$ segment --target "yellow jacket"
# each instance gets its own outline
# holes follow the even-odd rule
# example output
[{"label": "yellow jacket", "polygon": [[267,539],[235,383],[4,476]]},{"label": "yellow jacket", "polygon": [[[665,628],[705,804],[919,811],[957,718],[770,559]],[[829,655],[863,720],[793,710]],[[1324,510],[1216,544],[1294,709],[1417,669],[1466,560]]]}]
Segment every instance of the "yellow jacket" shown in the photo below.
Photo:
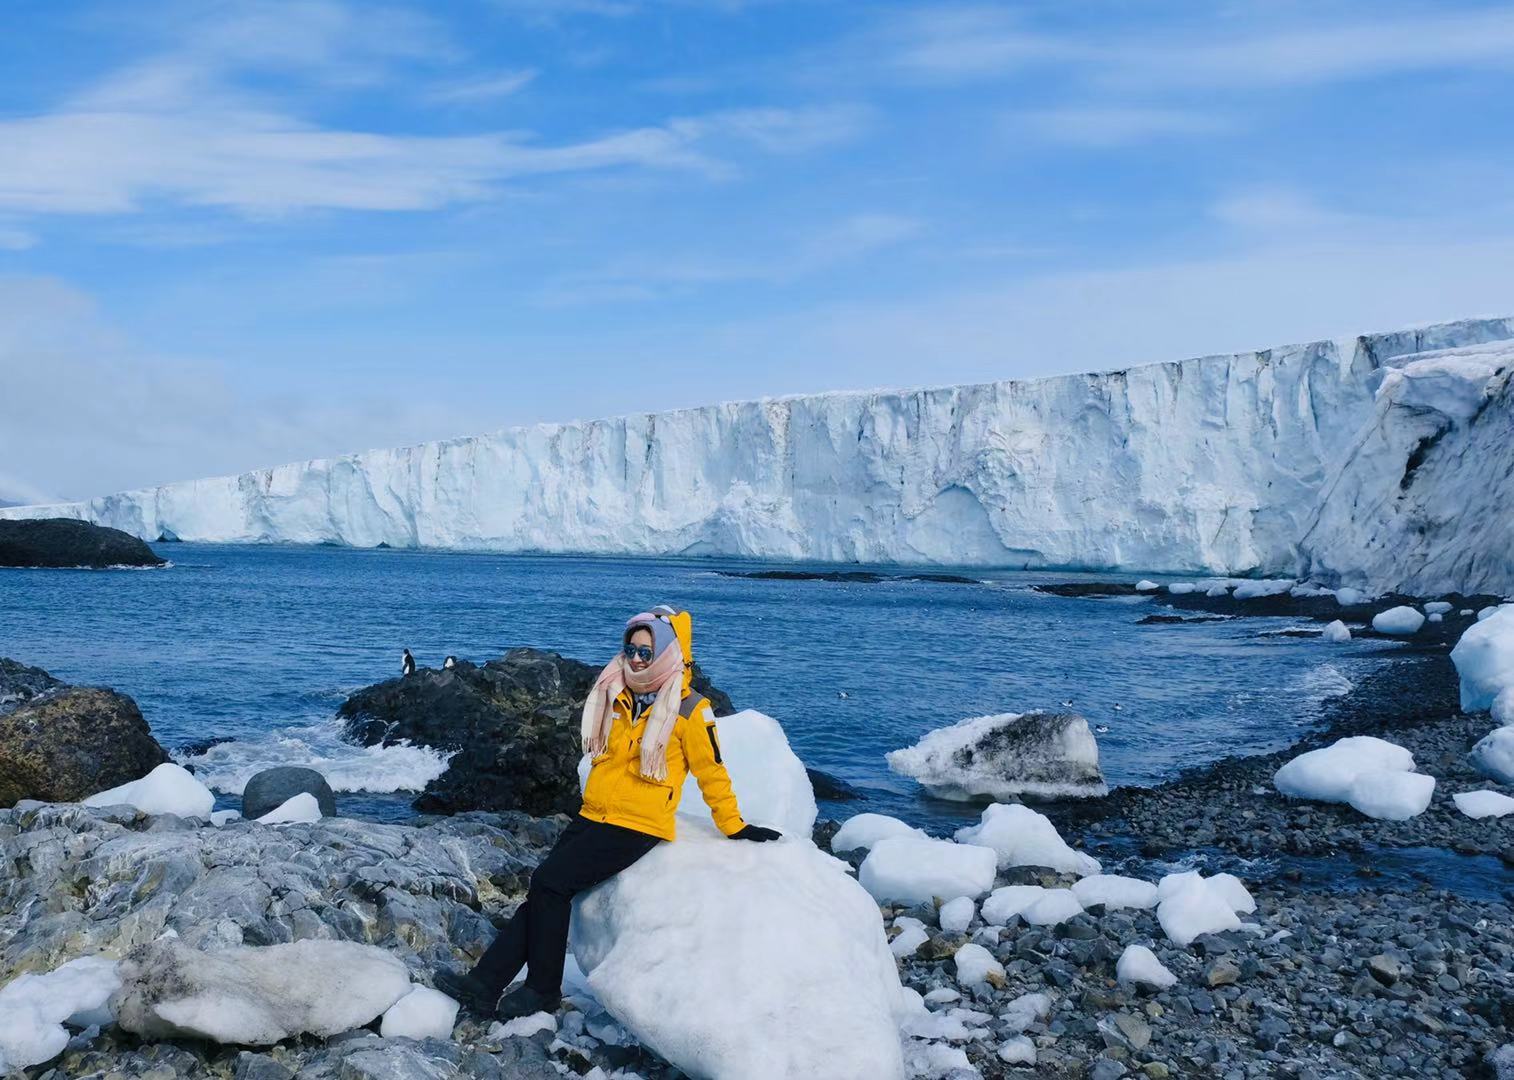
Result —
[{"label": "yellow jacket", "polygon": [[640,774],[640,747],[650,707],[638,716],[632,717],[633,697],[625,690],[614,702],[611,728],[605,752],[591,763],[580,814],[589,820],[618,825],[670,841],[675,838],[675,816],[687,774],[692,771],[718,828],[729,837],[745,827],[719,747],[714,718],[707,699],[691,691],[692,663],[691,618],[687,612],[680,612],[670,618],[684,657],[682,705],[668,744],[666,781],[650,781]]}]

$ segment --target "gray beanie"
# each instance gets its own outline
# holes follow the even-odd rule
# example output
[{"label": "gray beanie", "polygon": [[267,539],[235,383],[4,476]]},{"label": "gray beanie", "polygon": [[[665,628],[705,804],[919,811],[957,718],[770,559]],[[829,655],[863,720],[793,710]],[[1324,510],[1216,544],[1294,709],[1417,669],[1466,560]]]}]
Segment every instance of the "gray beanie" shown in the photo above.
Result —
[{"label": "gray beanie", "polygon": [[643,613],[628,620],[623,637],[623,644],[629,643],[631,635],[637,628],[647,628],[653,636],[653,657],[657,657],[669,646],[678,647],[676,633],[667,618],[659,613],[649,620]]}]

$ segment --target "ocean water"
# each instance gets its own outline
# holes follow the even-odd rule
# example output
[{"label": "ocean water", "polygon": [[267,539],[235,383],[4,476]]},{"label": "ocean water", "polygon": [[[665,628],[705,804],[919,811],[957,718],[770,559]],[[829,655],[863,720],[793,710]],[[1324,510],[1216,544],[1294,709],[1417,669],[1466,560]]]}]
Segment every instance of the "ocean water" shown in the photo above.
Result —
[{"label": "ocean water", "polygon": [[1097,727],[1103,766],[1110,785],[1158,783],[1186,767],[1288,744],[1317,719],[1320,705],[1387,660],[1377,642],[1334,646],[1277,633],[1289,620],[1255,618],[1177,625],[1137,625],[1155,607],[1148,599],[1076,600],[1034,592],[1037,581],[1077,580],[1077,574],[970,571],[979,584],[898,581],[870,584],[745,579],[718,573],[765,568],[743,561],[526,556],[309,547],[161,544],[171,568],[145,571],[0,571],[0,653],[77,684],[110,686],[134,696],[160,741],[171,750],[212,739],[225,741],[204,753],[181,753],[230,806],[250,774],[271,764],[310,764],[326,773],[348,813],[391,819],[408,816],[412,795],[445,766],[442,755],[418,747],[358,748],[342,742],[333,717],[347,693],[399,673],[400,649],[409,646],[421,665],[439,666],[447,653],[482,663],[515,646],[536,646],[601,664],[615,651],[624,617],[658,602],[675,603],[693,612],[696,657],[739,707],[757,707],[780,720],[802,760],[865,791],[866,802],[824,805],[821,813],[843,817],[862,809],[895,814],[939,833],[977,816],[980,808],[928,798],[912,781],[890,774],[883,756],[932,730],[972,716],[1071,704]]}]

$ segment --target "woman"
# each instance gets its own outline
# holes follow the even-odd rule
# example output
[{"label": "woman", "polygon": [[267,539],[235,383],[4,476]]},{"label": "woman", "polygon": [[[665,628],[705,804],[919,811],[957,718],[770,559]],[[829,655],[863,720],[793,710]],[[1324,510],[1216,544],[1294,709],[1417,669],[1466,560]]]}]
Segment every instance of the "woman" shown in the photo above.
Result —
[{"label": "woman", "polygon": [[[533,874],[526,899],[470,973],[438,972],[436,987],[482,1015],[496,1006],[499,1017],[507,1019],[558,1008],[573,897],[626,869],[660,843],[675,839],[674,817],[687,773],[692,772],[719,828],[729,838],[768,842],[781,834],[743,821],[722,758],[708,698],[693,692],[690,614],[661,606],[627,620],[621,652],[601,671],[584,706],[580,733],[591,763],[580,811]],[[499,995],[525,965],[529,968],[524,984],[499,1001]]]}]

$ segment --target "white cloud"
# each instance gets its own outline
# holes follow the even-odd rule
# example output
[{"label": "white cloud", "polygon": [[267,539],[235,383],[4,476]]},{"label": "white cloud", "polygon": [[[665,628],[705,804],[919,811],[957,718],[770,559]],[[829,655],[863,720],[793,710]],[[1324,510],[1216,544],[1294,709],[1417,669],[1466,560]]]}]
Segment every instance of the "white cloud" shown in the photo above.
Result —
[{"label": "white cloud", "polygon": [[451,82],[436,86],[425,92],[424,97],[433,103],[467,105],[494,101],[515,94],[534,80],[538,73],[534,68],[514,71]]},{"label": "white cloud", "polygon": [[1307,193],[1296,189],[1280,187],[1258,187],[1235,191],[1217,200],[1210,208],[1210,216],[1223,223],[1237,228],[1272,234],[1283,232],[1311,232],[1316,234],[1334,231],[1356,224],[1365,224],[1365,219],[1325,208]]},{"label": "white cloud", "polygon": [[940,5],[907,13],[885,24],[867,45],[872,63],[883,62],[912,75],[929,79],[971,79],[1006,75],[1047,63],[1080,60],[1089,54],[1086,46],[1066,38],[1033,32],[1025,27],[1024,20],[998,8],[977,6],[959,7]]},{"label": "white cloud", "polygon": [[1024,129],[1048,141],[1094,148],[1110,148],[1174,137],[1222,134],[1234,130],[1229,120],[1214,114],[1196,109],[1093,105],[1034,110],[1012,114],[1008,119],[1011,132]]}]

